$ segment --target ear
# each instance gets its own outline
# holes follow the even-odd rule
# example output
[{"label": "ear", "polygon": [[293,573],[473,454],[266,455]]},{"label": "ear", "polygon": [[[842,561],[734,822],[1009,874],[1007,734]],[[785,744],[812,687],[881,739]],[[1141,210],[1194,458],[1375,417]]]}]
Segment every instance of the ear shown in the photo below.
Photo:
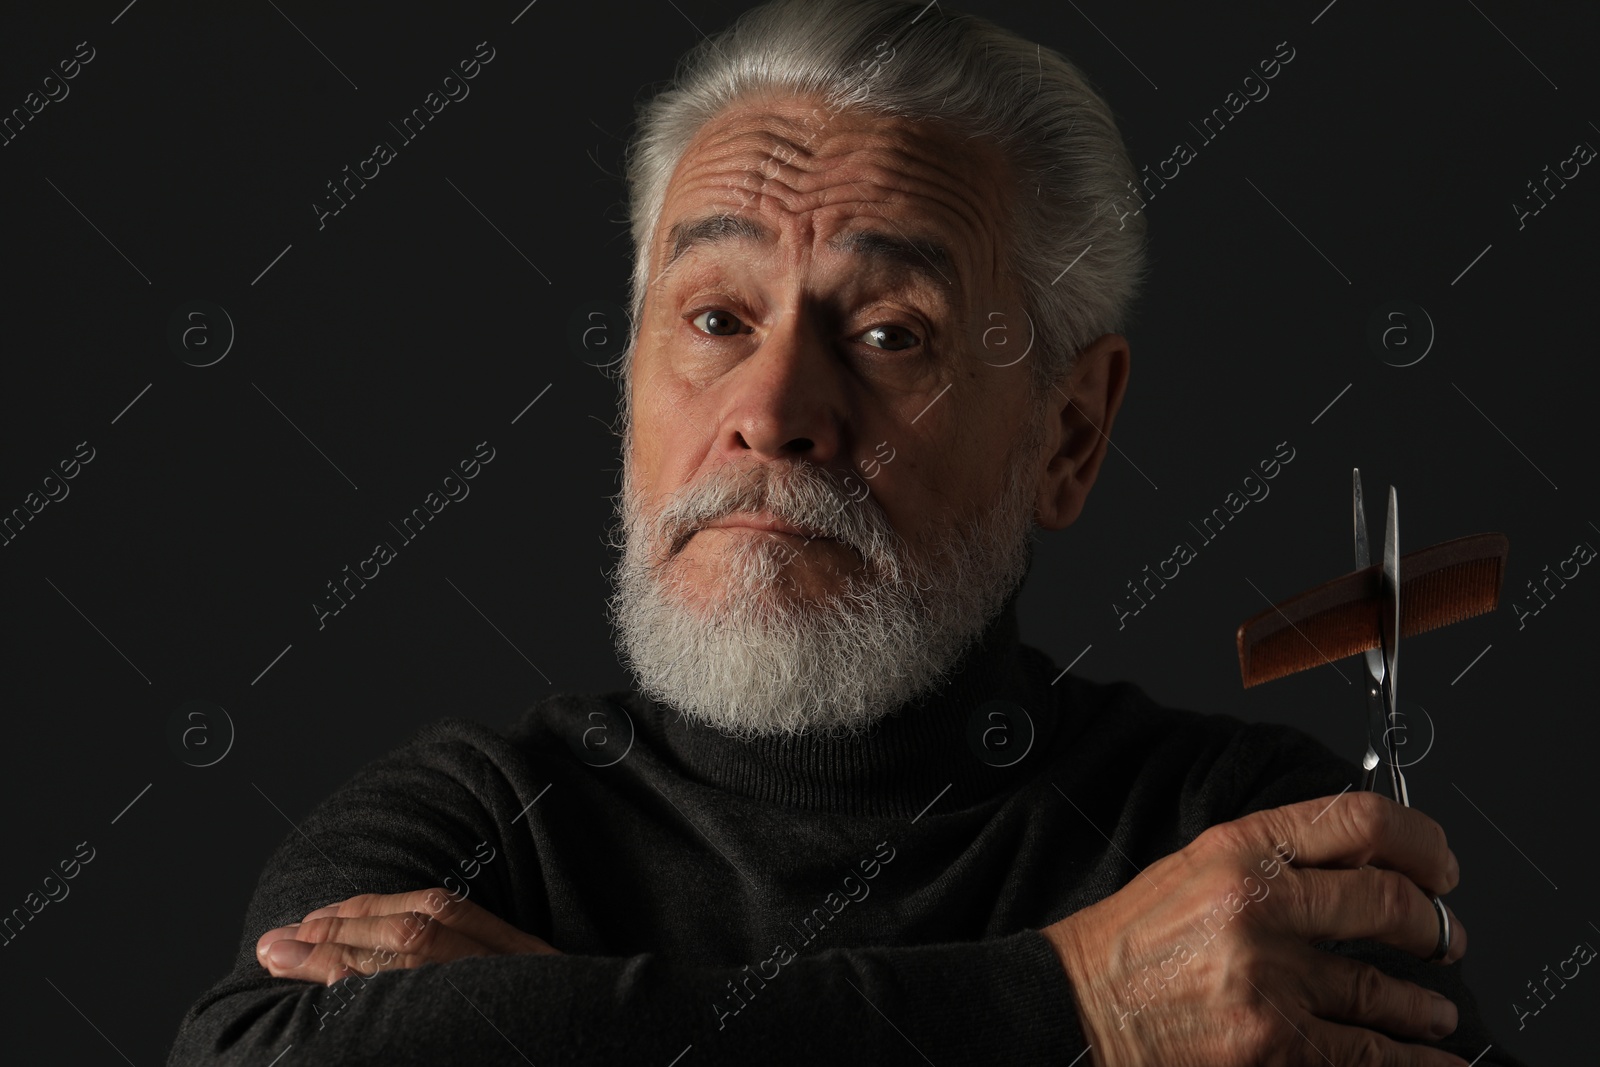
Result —
[{"label": "ear", "polygon": [[1077,519],[1108,450],[1112,425],[1123,400],[1130,371],[1131,356],[1127,340],[1119,334],[1104,334],[1079,352],[1072,369],[1053,386],[1047,399],[1046,436],[1051,456],[1042,474],[1036,505],[1036,520],[1041,529],[1062,529]]}]

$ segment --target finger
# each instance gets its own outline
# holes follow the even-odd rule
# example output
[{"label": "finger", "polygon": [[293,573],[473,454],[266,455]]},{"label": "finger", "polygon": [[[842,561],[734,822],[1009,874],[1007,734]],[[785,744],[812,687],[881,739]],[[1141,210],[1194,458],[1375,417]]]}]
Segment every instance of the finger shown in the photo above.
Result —
[{"label": "finger", "polygon": [[313,943],[286,938],[274,942],[266,953],[258,957],[263,967],[275,977],[317,982],[328,986],[343,981],[348,985],[357,985],[381,971],[416,967],[433,961],[419,955],[395,953],[335,942]]},{"label": "finger", "polygon": [[287,926],[273,929],[266,932],[258,939],[256,948],[258,956],[262,954],[270,943],[276,940],[294,937],[300,923],[295,923]]},{"label": "finger", "polygon": [[1296,867],[1350,867],[1375,866],[1403,873],[1430,893],[1442,895],[1454,889],[1459,881],[1459,869],[1442,827],[1428,815],[1372,791],[1349,791],[1332,798],[1320,798],[1253,813],[1236,822],[1251,825],[1264,852],[1283,843],[1292,850],[1292,861]]},{"label": "finger", "polygon": [[1411,982],[1390,976],[1371,964],[1306,947],[1300,972],[1306,979],[1308,1009],[1321,1019],[1382,1030],[1399,1036],[1425,1040],[1438,1040],[1453,1032],[1458,1022],[1458,1008],[1449,998]]},{"label": "finger", "polygon": [[1307,1050],[1303,1060],[1291,1060],[1309,1065],[1330,1062],[1337,1064],[1357,1063],[1393,1067],[1472,1067],[1467,1061],[1451,1053],[1424,1045],[1394,1040],[1365,1027],[1345,1025],[1308,1017],[1301,1026],[1302,1035],[1316,1051]]},{"label": "finger", "polygon": [[456,897],[441,888],[434,887],[395,894],[360,894],[315,910],[307,914],[302,921],[328,916],[355,917],[424,911],[441,916],[452,903],[466,899]]},{"label": "finger", "polygon": [[[258,946],[258,955],[267,959],[281,941],[291,940],[315,945],[333,943],[373,952],[419,956],[435,962],[444,962],[465,956],[489,954],[489,949],[458,930],[434,919],[425,912],[347,918],[329,916],[300,923],[291,937],[268,939]],[[284,949],[285,954],[297,950]]]},{"label": "finger", "polygon": [[343,918],[423,912],[488,947],[509,953],[537,953],[558,954],[558,950],[539,937],[525,932],[477,904],[436,887],[397,894],[362,894],[309,913],[304,921],[331,916]]},{"label": "finger", "polygon": [[[1398,947],[1426,961],[1433,957],[1440,933],[1439,919],[1429,896],[1406,875],[1377,867],[1364,867],[1353,870],[1296,869],[1286,881],[1291,904],[1285,925],[1303,936],[1308,944],[1321,941],[1370,938]],[[1449,905],[1444,903],[1450,922],[1450,948],[1442,963],[1453,964],[1464,956],[1467,946],[1467,932]]]}]

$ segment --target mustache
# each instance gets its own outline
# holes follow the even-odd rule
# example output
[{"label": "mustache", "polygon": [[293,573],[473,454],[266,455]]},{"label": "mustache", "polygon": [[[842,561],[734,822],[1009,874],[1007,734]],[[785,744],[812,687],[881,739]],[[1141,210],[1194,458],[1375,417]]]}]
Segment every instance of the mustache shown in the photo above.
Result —
[{"label": "mustache", "polygon": [[675,555],[699,529],[708,523],[737,512],[764,512],[785,522],[852,547],[866,559],[885,558],[901,541],[881,508],[868,495],[858,499],[847,491],[842,477],[827,468],[803,460],[781,464],[739,465],[725,464],[675,493],[655,519],[656,533],[669,547],[668,555]]}]

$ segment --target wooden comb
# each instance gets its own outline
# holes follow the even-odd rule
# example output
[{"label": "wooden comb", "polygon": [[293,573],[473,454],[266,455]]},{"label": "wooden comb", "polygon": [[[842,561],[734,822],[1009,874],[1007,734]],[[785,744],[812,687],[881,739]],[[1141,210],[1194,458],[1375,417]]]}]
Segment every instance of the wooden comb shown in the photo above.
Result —
[{"label": "wooden comb", "polygon": [[[1235,639],[1245,688],[1381,646],[1382,567],[1381,562],[1325,582],[1262,611],[1239,626]],[[1493,611],[1497,607],[1509,549],[1508,537],[1499,533],[1480,533],[1446,541],[1400,556],[1400,634],[1404,638]]]}]

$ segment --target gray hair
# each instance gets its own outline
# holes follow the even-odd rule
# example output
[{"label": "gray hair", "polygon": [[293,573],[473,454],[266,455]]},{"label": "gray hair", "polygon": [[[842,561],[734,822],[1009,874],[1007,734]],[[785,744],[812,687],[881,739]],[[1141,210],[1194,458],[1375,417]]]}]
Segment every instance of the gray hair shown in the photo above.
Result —
[{"label": "gray hair", "polygon": [[620,364],[624,399],[651,269],[651,246],[671,175],[696,133],[706,122],[747,95],[776,89],[823,97],[831,107],[941,123],[958,136],[996,141],[1014,177],[1003,256],[1033,325],[1031,384],[1036,402],[1071,368],[1079,351],[1101,334],[1123,331],[1146,270],[1142,202],[1134,186],[1135,171],[1108,106],[1072,62],[984,19],[915,0],[775,0],[746,12],[716,37],[703,40],[682,58],[671,84],[639,108],[638,127],[625,161],[635,262],[630,289],[631,338]]}]

